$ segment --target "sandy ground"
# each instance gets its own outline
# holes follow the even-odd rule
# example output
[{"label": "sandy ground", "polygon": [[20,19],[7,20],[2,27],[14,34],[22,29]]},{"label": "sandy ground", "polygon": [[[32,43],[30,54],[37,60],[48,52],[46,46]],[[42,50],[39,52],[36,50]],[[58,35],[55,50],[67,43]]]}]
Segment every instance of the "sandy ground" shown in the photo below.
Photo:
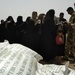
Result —
[{"label": "sandy ground", "polygon": [[[75,71],[75,61],[71,60],[69,62],[69,68],[74,69]],[[63,63],[64,64],[68,62],[68,61],[65,60]]]}]

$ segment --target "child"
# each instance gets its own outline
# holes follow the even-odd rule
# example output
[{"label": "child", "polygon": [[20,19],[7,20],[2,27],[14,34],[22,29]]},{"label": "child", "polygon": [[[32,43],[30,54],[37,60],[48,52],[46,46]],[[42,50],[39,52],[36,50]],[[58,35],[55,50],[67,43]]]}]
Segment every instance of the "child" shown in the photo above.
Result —
[{"label": "child", "polygon": [[56,58],[55,58],[57,63],[60,64],[61,64],[62,60],[61,62],[61,56],[64,56],[64,38],[63,31],[62,30],[58,30],[57,32],[56,41],[56,46],[57,54]]}]

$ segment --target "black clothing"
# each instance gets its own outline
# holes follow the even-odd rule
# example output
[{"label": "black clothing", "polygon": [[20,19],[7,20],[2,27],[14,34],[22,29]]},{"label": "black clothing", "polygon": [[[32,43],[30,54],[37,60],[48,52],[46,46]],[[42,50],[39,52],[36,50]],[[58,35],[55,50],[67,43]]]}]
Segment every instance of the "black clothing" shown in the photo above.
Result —
[{"label": "black clothing", "polygon": [[28,22],[30,23],[26,22],[22,25],[25,26],[26,24],[26,28],[24,28],[23,35],[23,39],[22,42],[23,40],[23,45],[24,45],[30,48],[39,53],[39,42],[40,38],[39,29],[39,25],[34,26],[34,22],[32,21]]},{"label": "black clothing", "polygon": [[14,38],[16,37],[15,30],[15,25],[14,27],[15,23],[13,22],[6,22],[6,32],[5,39],[9,41],[9,43],[14,43],[16,39]]},{"label": "black clothing", "polygon": [[45,21],[44,25],[42,25],[42,34],[41,41],[42,39],[41,44],[42,49],[41,49],[43,53],[43,55],[42,55],[46,61],[52,60],[56,55],[56,40],[55,42],[56,34],[56,27],[54,23],[54,20],[53,19],[49,19]]},{"label": "black clothing", "polygon": [[5,21],[4,23],[0,25],[0,42],[4,42],[5,38],[5,29],[6,31],[5,26]]},{"label": "black clothing", "polygon": [[64,56],[65,55],[64,52],[64,44],[59,45],[58,43],[56,46],[57,56]]}]

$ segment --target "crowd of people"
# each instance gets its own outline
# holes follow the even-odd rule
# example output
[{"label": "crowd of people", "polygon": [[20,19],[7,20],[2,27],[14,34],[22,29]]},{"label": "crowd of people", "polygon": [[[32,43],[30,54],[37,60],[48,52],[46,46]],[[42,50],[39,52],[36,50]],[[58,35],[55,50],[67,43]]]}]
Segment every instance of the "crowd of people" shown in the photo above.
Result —
[{"label": "crowd of people", "polygon": [[26,21],[23,21],[23,16],[19,16],[17,17],[17,21],[15,22],[12,16],[8,16],[8,17],[4,22],[3,18],[1,21],[0,28],[0,42],[4,42],[4,40],[8,40],[10,44],[14,43],[18,43],[28,47],[35,51],[41,55],[42,55],[45,61],[50,61],[54,59],[59,63],[61,63],[61,57],[64,56],[65,56],[66,59],[68,59],[70,54],[71,55],[75,58],[75,42],[74,44],[75,40],[75,12],[73,8],[71,7],[70,6],[67,10],[68,14],[72,15],[71,16],[71,17],[68,23],[67,21],[64,17],[64,13],[62,12],[60,12],[58,19],[55,15],[55,11],[54,9],[50,9],[46,14],[42,13],[38,15],[37,11],[33,11],[32,14],[32,16],[28,16],[26,19]]}]

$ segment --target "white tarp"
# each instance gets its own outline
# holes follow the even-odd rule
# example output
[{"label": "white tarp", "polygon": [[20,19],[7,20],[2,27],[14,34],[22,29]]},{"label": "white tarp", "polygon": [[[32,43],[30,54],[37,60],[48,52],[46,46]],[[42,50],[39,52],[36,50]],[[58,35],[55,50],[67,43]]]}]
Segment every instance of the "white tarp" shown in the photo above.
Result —
[{"label": "white tarp", "polygon": [[64,64],[66,65],[61,65],[49,64],[43,65],[39,63],[38,64],[36,74],[37,75],[75,75],[75,70],[68,68],[68,63]]},{"label": "white tarp", "polygon": [[38,62],[38,61],[43,59],[42,56],[37,53],[29,48],[26,47],[19,44],[10,44],[6,41],[7,42],[0,43],[0,75],[75,75],[75,70],[68,68],[69,62],[64,65],[60,65],[50,64],[43,65]]},{"label": "white tarp", "polygon": [[16,55],[14,52],[13,54],[10,54],[12,55],[3,60],[0,64],[0,75],[35,75],[37,65],[37,61],[36,60],[33,56],[25,55],[21,54],[21,53]]},{"label": "white tarp", "polygon": [[27,54],[23,54],[20,49],[20,51],[18,50],[14,50],[16,49],[14,46],[15,49],[12,49],[11,45],[10,45],[7,43],[3,44],[5,43],[2,44],[1,42],[0,47],[0,75],[35,75],[36,72],[37,62],[36,58],[33,56],[31,56]]}]

